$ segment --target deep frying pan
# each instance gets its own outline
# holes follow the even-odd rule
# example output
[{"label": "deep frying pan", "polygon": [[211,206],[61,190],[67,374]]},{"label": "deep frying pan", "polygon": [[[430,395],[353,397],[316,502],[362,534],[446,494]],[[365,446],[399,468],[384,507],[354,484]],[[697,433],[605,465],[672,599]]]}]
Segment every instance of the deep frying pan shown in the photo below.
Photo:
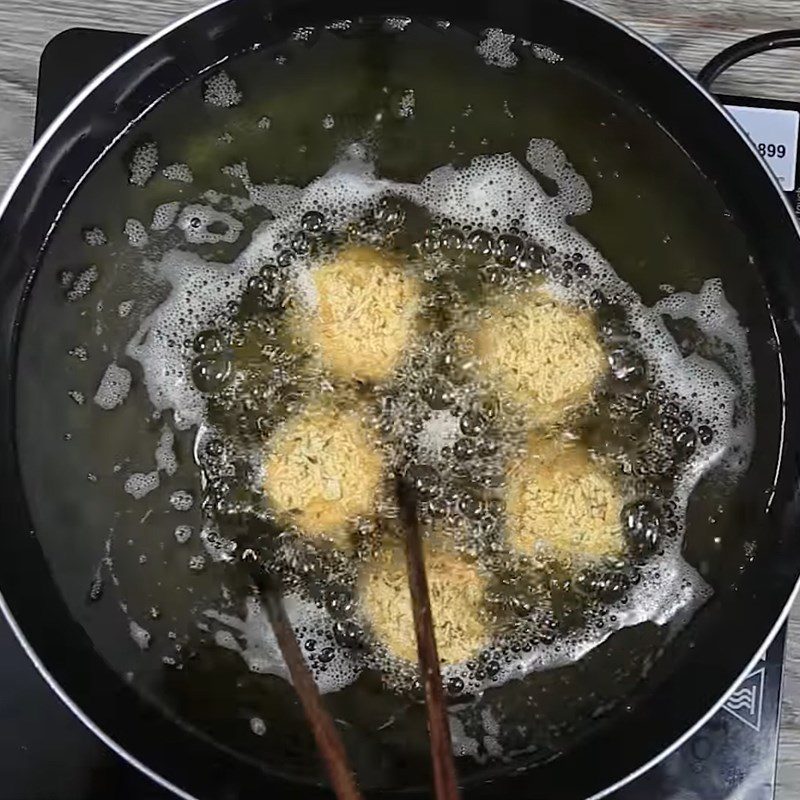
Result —
[{"label": "deep frying pan", "polygon": [[[452,19],[474,32],[493,25],[548,45],[568,59],[573,55],[592,65],[599,81],[623,92],[627,102],[643,107],[669,132],[712,183],[746,237],[757,271],[741,277],[736,308],[747,323],[761,398],[759,413],[775,423],[774,432],[756,455],[762,481],[742,512],[741,524],[756,530],[757,548],[742,564],[735,559],[713,598],[669,645],[670,657],[656,661],[643,688],[605,716],[591,734],[560,755],[527,771],[501,768],[468,784],[467,797],[489,798],[512,792],[531,798],[599,797],[636,776],[680,744],[719,707],[729,689],[746,673],[762,646],[784,621],[796,593],[800,564],[796,490],[798,479],[800,372],[796,363],[800,334],[795,315],[799,299],[800,236],[791,210],[745,136],[733,126],[718,104],[695,82],[661,53],[617,24],[566,0],[545,0],[525,5],[514,0],[465,6],[441,0],[431,3],[341,0],[334,11],[337,17],[384,13]],[[0,217],[0,296],[2,300],[0,475],[2,479],[5,547],[0,569],[3,608],[26,650],[56,692],[102,738],[135,765],[184,797],[247,798],[274,792],[283,797],[326,797],[325,788],[289,780],[191,733],[136,694],[98,654],[82,627],[72,618],[41,553],[18,466],[16,389],[17,351],[22,323],[47,324],[24,305],[49,228],[83,175],[119,133],[180,82],[229,55],[261,43],[282,40],[290,30],[330,17],[331,9],[313,2],[229,0],[197,13],[141,44],[100,76],[76,98],[41,139],[6,195]],[[568,678],[566,686],[580,686],[582,671],[603,670],[605,650],[588,655]],[[757,309],[747,304],[749,295],[764,294],[767,305]],[[625,640],[620,636],[615,646],[624,654]]]}]

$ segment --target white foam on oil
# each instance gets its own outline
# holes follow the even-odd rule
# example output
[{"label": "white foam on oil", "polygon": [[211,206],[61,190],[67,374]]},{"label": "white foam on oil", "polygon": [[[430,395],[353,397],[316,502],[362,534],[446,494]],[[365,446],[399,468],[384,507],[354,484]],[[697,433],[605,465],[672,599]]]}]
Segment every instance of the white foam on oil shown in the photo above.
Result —
[{"label": "white foam on oil", "polygon": [[177,543],[181,545],[188,543],[193,536],[194,530],[189,524],[180,524],[175,527],[173,534]]},{"label": "white foam on oil", "polygon": [[129,624],[129,633],[132,639],[141,650],[147,650],[150,646],[152,638],[150,632],[134,621],[130,619]]},{"label": "white foam on oil", "polygon": [[190,511],[194,504],[194,497],[192,493],[186,490],[176,490],[170,495],[169,502],[173,509],[180,512]]},{"label": "white foam on oil", "polygon": [[339,20],[334,20],[326,24],[325,29],[335,31],[347,31],[351,29],[353,24],[351,20],[347,19],[337,19]]},{"label": "white foam on oil", "polygon": [[750,364],[749,349],[746,332],[740,323],[736,312],[725,296],[721,280],[717,278],[706,280],[697,295],[689,292],[672,292],[653,305],[653,311],[676,320],[691,319],[709,343],[717,349],[726,367],[737,373],[732,376],[742,389],[738,399],[747,406],[743,411],[748,418],[754,414],[753,401],[755,394],[754,376],[751,369],[741,370],[740,366]]},{"label": "white foam on oil", "polygon": [[131,474],[126,480],[123,487],[125,491],[137,500],[141,499],[151,492],[158,488],[160,481],[159,473],[156,470],[148,473],[143,473],[139,472]]},{"label": "white foam on oil", "polygon": [[97,267],[93,265],[83,270],[75,277],[70,277],[68,285],[69,287],[66,293],[66,297],[68,301],[73,302],[83,299],[92,289],[99,277],[99,271]]},{"label": "white foam on oil", "polygon": [[[214,319],[223,312],[229,303],[237,301],[243,293],[248,279],[274,256],[274,246],[281,230],[287,230],[300,219],[297,213],[288,213],[301,205],[296,201],[303,193],[294,186],[250,186],[250,192],[258,203],[267,207],[283,221],[264,223],[255,234],[252,242],[235,262],[227,265],[207,261],[195,254],[175,250],[166,253],[156,270],[157,276],[171,285],[170,296],[151,315],[144,319],[125,351],[141,364],[150,399],[157,410],[174,409],[176,427],[183,429],[199,424],[205,417],[205,399],[194,385],[191,375],[191,358],[183,343],[205,328],[212,327]],[[203,226],[219,220],[222,213],[208,206],[188,206],[181,214],[178,224],[186,230],[191,230],[203,241],[208,241]],[[233,231],[241,231],[241,222],[225,214],[223,220],[231,219]],[[196,226],[192,219],[200,219]]]},{"label": "white foam on oil", "polygon": [[476,739],[467,735],[464,724],[457,714],[457,709],[451,709],[448,714],[448,722],[450,731],[452,752],[455,756],[462,757],[470,757],[476,760],[480,759],[480,745]]},{"label": "white foam on oil", "polygon": [[187,242],[191,244],[215,244],[221,242],[233,243],[237,240],[243,228],[243,223],[227,212],[219,211],[210,206],[193,204],[185,207],[177,218],[177,226],[183,231]]},{"label": "white foam on oil", "polygon": [[433,410],[416,438],[421,458],[428,463],[434,463],[440,460],[442,456],[442,449],[446,447],[452,447],[461,434],[460,427],[460,418],[447,410]]},{"label": "white foam on oil", "polygon": [[393,17],[386,17],[383,21],[382,28],[389,32],[402,32],[410,25],[412,21],[410,17],[402,16],[397,16]]},{"label": "white foam on oil", "polygon": [[129,316],[135,305],[135,301],[133,300],[122,301],[118,306],[117,311],[119,318],[126,318]]},{"label": "white foam on oil", "polygon": [[207,561],[205,556],[201,554],[197,554],[192,556],[188,559],[188,565],[189,569],[195,572],[201,572],[205,569]]},{"label": "white foam on oil", "polygon": [[[353,653],[336,645],[330,617],[314,603],[296,594],[288,594],[283,601],[287,616],[296,634],[305,660],[313,674],[320,691],[324,693],[337,691],[351,683],[358,675],[362,667]],[[258,598],[248,597],[242,617],[209,609],[204,612],[204,617],[220,626],[214,632],[215,640],[220,643],[219,636],[233,633],[235,647],[229,647],[240,653],[251,672],[275,675],[290,681],[290,676],[265,609]],[[230,646],[231,637],[226,635],[225,640]],[[318,657],[325,653],[324,661]]]},{"label": "white foam on oil", "polygon": [[511,663],[507,663],[508,645],[502,641],[485,649],[481,656],[498,664],[500,669],[492,678],[478,679],[474,670],[462,663],[445,666],[442,671],[443,680],[461,679],[465,692],[479,694],[492,687],[523,677],[532,672],[565,666],[578,660],[607,640],[614,632],[649,621],[660,626],[670,623],[678,630],[713,593],[701,577],[681,556],[681,542],[673,539],[664,549],[664,553],[653,559],[641,569],[641,580],[628,591],[625,603],[610,604],[602,629],[587,629],[556,638],[551,644],[538,644],[528,653],[515,653]]},{"label": "white foam on oil", "polygon": [[392,107],[392,111],[394,116],[399,119],[411,119],[414,117],[416,108],[416,96],[413,88],[405,88],[393,98]]},{"label": "white foam on oil", "polygon": [[174,530],[174,538],[178,544],[186,544],[191,538],[193,534],[193,528],[187,524],[180,524]]},{"label": "white foam on oil", "polygon": [[309,26],[302,26],[293,31],[291,38],[293,41],[308,42],[312,40],[316,31],[315,27]]},{"label": "white foam on oil", "polygon": [[243,97],[235,80],[226,71],[222,70],[211,76],[205,83],[204,88],[204,98],[205,102],[211,105],[223,108],[227,108],[235,106],[241,103]]},{"label": "white foam on oil", "polygon": [[558,201],[562,209],[572,214],[584,214],[590,210],[592,201],[591,190],[585,178],[575,171],[568,162],[565,153],[550,140],[544,139],[532,139],[527,147],[526,158],[530,167],[556,182],[558,186]]},{"label": "white foam on oil", "polygon": [[153,176],[157,170],[159,158],[159,152],[158,145],[153,141],[148,141],[136,147],[132,154],[129,166],[129,179],[130,183],[139,187],[144,187]]},{"label": "white foam on oil", "polygon": [[82,232],[83,239],[86,244],[93,247],[99,247],[107,244],[108,240],[104,231],[96,225],[85,229]]},{"label": "white foam on oil", "polygon": [[159,471],[163,471],[170,476],[174,475],[178,467],[177,457],[175,451],[175,438],[174,433],[166,422],[162,429],[155,451],[155,460],[156,466]]},{"label": "white foam on oil", "polygon": [[236,652],[241,652],[241,648],[234,635],[231,631],[221,629],[214,632],[215,643],[220,647]]},{"label": "white foam on oil", "polygon": [[203,526],[200,532],[200,539],[209,557],[215,562],[230,562],[234,561],[237,547],[236,543],[220,534],[219,530],[215,523],[207,521]]},{"label": "white foam on oil", "polygon": [[186,163],[175,163],[169,165],[163,169],[162,173],[167,180],[189,184],[193,182],[193,174],[191,169]]},{"label": "white foam on oil", "polygon": [[97,388],[94,398],[94,403],[104,410],[110,410],[122,404],[128,396],[132,383],[132,376],[129,370],[120,366],[115,362],[111,362],[106,369]]},{"label": "white foam on oil", "polygon": [[180,204],[177,200],[159,205],[155,210],[151,224],[151,230],[162,231],[166,230],[174,224],[180,210]]},{"label": "white foam on oil", "polygon": [[235,300],[243,293],[246,277],[236,265],[223,265],[206,261],[199,256],[179,251],[171,251],[165,255],[158,269],[158,275],[172,285],[171,295],[154,312],[143,321],[134,337],[127,346],[126,352],[141,364],[150,400],[157,410],[174,409],[175,424],[181,430],[201,422],[205,413],[205,401],[202,394],[195,388],[191,375],[191,359],[183,344],[185,338],[194,336],[201,330],[211,326],[215,317],[223,311],[227,303]]},{"label": "white foam on oil", "polygon": [[135,248],[140,249],[144,247],[148,244],[149,239],[146,228],[142,222],[134,218],[129,218],[124,225],[124,232],[130,245]]},{"label": "white foam on oil", "polygon": [[261,736],[265,735],[266,731],[266,724],[262,718],[255,716],[250,719],[250,727],[252,732],[256,735]]},{"label": "white foam on oil", "polygon": [[548,46],[540,44],[534,43],[530,45],[533,55],[537,58],[550,64],[555,64],[563,61],[563,57]]},{"label": "white foam on oil", "polygon": [[[240,180],[249,197],[249,202],[240,207],[242,211],[253,205],[262,206],[274,212],[277,208],[279,214],[286,211],[299,200],[303,190],[291,185],[274,184],[257,184],[252,180],[246,161],[222,167],[223,174]],[[234,195],[220,195],[220,199],[225,199],[235,204],[237,200],[241,203],[243,199]]]},{"label": "white foam on oil", "polygon": [[[448,165],[434,170],[418,184],[396,183],[377,177],[364,147],[351,147],[328,172],[304,188],[252,185],[244,165],[233,166],[228,173],[240,179],[252,202],[268,207],[274,218],[260,226],[241,255],[232,264],[213,264],[185,251],[171,251],[164,256],[156,271],[172,287],[168,298],[143,323],[126,351],[141,363],[150,399],[158,410],[172,408],[178,428],[204,423],[206,399],[194,386],[190,374],[192,352],[186,342],[212,323],[229,302],[239,300],[249,278],[274,259],[283,237],[300,229],[301,215],[310,210],[323,212],[330,227],[340,230],[389,193],[425,208],[433,218],[471,227],[527,230],[543,248],[562,253],[581,253],[593,276],[590,288],[577,281],[569,288],[550,282],[547,289],[568,303],[587,303],[589,291],[596,288],[623,307],[654,382],[663,381],[697,422],[712,419],[715,433],[712,444],[699,446],[684,469],[673,498],[681,517],[698,479],[714,465],[724,463],[737,474],[747,467],[754,436],[752,402],[742,400],[754,387],[746,337],[718,282],[708,282],[698,295],[674,294],[649,309],[631,287],[621,280],[596,248],[567,223],[568,218],[591,208],[591,189],[552,141],[532,140],[527,151],[527,166],[507,153],[478,157],[462,170]],[[462,677],[468,691],[478,691],[535,670],[572,662],[597,646],[616,630],[646,621],[661,625],[686,619],[708,596],[709,590],[695,570],[681,558],[679,537],[666,542],[664,556],[653,556],[642,570],[642,580],[629,591],[627,603],[612,609],[604,628],[584,631],[536,648],[507,664],[504,658],[494,680],[478,681],[464,664],[446,667],[445,677]],[[240,651],[252,669],[285,675],[285,668],[274,646],[271,629],[260,607],[251,603],[244,619],[216,617],[245,637]],[[701,331],[728,344],[736,368],[733,372],[696,354],[684,356],[661,315],[690,316]],[[315,674],[326,692],[356,677],[360,668],[357,657],[342,647],[333,647],[346,666]],[[288,270],[289,291],[312,306],[315,299],[309,288],[311,263],[297,255]],[[296,612],[324,638],[332,620],[322,611],[295,597]],[[447,420],[437,419],[423,436],[433,450],[445,446],[450,437]],[[512,53],[509,41],[487,33],[487,54]],[[537,183],[536,172],[555,182],[558,190],[552,197]],[[213,556],[206,531],[205,548]]]},{"label": "white foam on oil", "polygon": [[487,28],[481,34],[482,38],[476,48],[478,55],[489,65],[504,68],[514,67],[520,60],[511,48],[515,41],[515,35],[507,33],[498,28]]}]

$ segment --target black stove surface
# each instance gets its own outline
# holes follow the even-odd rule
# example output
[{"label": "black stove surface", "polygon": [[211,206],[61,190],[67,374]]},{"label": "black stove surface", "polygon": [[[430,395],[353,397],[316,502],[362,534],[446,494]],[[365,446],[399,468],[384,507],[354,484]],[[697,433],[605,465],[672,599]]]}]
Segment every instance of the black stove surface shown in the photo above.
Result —
[{"label": "black stove surface", "polygon": [[[25,655],[5,621],[0,623],[0,800],[166,800],[172,795],[151,782],[95,738],[49,689]],[[765,651],[760,661],[725,705],[701,730],[660,764],[612,796],[610,800],[773,800],[785,634],[785,628]],[[38,137],[80,87],[140,38],[132,34],[75,28],[58,36],[47,45],[41,59],[35,133]]]}]

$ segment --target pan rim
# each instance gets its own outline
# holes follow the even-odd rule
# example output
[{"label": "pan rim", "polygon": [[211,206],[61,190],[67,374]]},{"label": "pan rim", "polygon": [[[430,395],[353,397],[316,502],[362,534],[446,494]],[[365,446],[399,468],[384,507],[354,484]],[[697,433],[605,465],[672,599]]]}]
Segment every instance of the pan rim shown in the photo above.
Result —
[{"label": "pan rim", "polygon": [[[48,143],[67,119],[77,111],[96,89],[136,56],[177,29],[217,7],[234,4],[238,0],[213,0],[200,8],[186,14],[142,40],[94,77],[67,105],[41,135],[21,165],[0,200],[0,218],[4,215],[14,195]],[[566,6],[570,6],[615,28],[644,47],[697,91],[736,132],[759,163],[780,199],[797,236],[800,240],[800,224],[774,174],[759,155],[753,142],[726,109],[691,73],[653,43],[627,25],[594,8],[587,6],[583,0],[558,0]],[[0,589],[0,610],[25,653],[54,693],[85,727],[121,758],[155,782],[184,800],[198,800],[197,796],[180,788],[145,764],[97,725],[62,687],[44,664],[20,627]],[[661,762],[686,742],[719,711],[742,680],[747,677],[786,621],[800,593],[800,575],[761,646],[721,697],[683,734],[645,763],[613,784],[590,796],[586,800],[600,800],[635,780]],[[781,436],[776,469],[780,469],[785,442],[786,402],[781,405]],[[781,368],[781,390],[785,401],[785,375]]]}]

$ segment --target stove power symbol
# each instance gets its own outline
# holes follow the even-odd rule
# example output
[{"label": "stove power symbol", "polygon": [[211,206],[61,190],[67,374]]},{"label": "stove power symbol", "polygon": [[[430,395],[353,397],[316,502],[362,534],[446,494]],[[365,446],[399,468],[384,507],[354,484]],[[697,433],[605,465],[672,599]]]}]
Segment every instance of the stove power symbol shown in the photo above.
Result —
[{"label": "stove power symbol", "polygon": [[749,727],[756,731],[760,730],[762,711],[765,676],[765,667],[761,667],[750,674],[730,696],[723,706],[725,710]]}]

